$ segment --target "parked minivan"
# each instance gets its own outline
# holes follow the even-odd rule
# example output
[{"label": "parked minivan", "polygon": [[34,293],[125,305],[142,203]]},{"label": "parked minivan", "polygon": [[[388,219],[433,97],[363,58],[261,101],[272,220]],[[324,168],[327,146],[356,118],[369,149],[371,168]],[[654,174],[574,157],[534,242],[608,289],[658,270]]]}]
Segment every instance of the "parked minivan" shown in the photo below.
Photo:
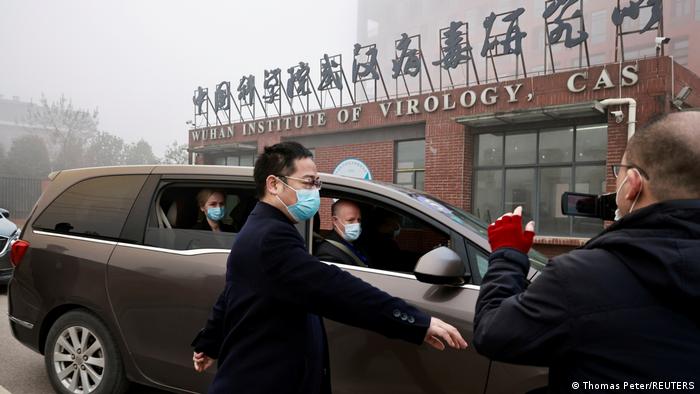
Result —
[{"label": "parked minivan", "polygon": [[[122,393],[131,381],[175,392],[204,393],[213,376],[215,367],[200,375],[193,370],[191,341],[205,323],[210,309],[224,286],[226,260],[237,234],[256,203],[252,167],[184,166],[127,166],[68,170],[50,174],[50,183],[36,204],[18,240],[12,244],[12,260],[16,270],[8,288],[10,325],[15,339],[44,355],[47,372],[55,391],[62,393]],[[374,261],[367,267],[336,264],[341,268],[459,328],[469,341],[480,282],[487,268],[489,250],[484,223],[468,214],[424,193],[394,185],[323,174],[322,206],[317,217],[297,225],[311,253],[330,231],[330,206],[336,198],[355,201],[363,211],[363,233],[371,234],[372,218],[389,213],[397,218],[402,228],[395,240],[400,250],[391,261]],[[546,389],[547,369],[503,364],[482,357],[471,348],[466,351],[438,350],[388,339],[372,332],[326,321],[334,393],[534,393]],[[196,196],[203,189],[222,190],[226,195],[224,221],[233,232],[214,232],[194,229],[200,217]],[[546,260],[533,251],[531,279]]]}]

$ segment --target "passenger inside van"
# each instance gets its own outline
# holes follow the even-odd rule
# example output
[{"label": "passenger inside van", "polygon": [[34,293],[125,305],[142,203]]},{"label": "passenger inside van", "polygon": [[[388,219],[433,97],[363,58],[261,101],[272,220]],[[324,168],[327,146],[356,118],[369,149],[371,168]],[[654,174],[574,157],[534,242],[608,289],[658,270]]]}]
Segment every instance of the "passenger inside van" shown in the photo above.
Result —
[{"label": "passenger inside van", "polygon": [[235,231],[233,226],[223,223],[222,220],[225,216],[226,209],[225,208],[226,195],[222,190],[202,189],[196,196],[199,209],[199,216],[197,222],[192,229],[201,230],[231,232]]},{"label": "passenger inside van", "polygon": [[370,267],[376,267],[387,270],[403,272],[412,272],[418,256],[405,250],[400,244],[398,239],[402,229],[401,224],[401,217],[396,213],[377,207],[375,208],[368,217],[366,229],[367,229],[366,236],[361,239],[361,247],[368,252],[369,263]]}]

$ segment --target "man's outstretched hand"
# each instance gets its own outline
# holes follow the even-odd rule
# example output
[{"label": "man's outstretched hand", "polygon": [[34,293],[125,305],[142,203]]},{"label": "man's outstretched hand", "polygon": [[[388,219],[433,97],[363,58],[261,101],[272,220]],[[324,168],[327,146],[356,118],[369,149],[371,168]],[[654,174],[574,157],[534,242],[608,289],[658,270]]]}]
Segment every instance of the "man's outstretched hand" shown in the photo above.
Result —
[{"label": "man's outstretched hand", "polygon": [[524,232],[522,226],[522,207],[518,206],[512,213],[507,213],[498,219],[488,227],[488,238],[493,252],[502,248],[510,248],[518,250],[525,254],[527,254],[532,246],[534,237],[534,222],[530,221],[526,226]]},{"label": "man's outstretched hand", "polygon": [[194,352],[193,356],[194,368],[197,372],[203,372],[211,366],[215,361],[215,359],[209,357],[202,352]]},{"label": "man's outstretched hand", "polygon": [[468,345],[456,328],[435,317],[431,317],[430,324],[424,342],[439,350],[445,350],[445,342],[449,346],[456,349],[466,349]]}]

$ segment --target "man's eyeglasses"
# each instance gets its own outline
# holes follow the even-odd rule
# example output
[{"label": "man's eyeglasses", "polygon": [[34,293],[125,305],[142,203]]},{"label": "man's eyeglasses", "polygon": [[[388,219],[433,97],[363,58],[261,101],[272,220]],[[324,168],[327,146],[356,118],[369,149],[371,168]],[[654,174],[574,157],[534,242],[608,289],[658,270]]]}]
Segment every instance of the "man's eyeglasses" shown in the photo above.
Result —
[{"label": "man's eyeglasses", "polygon": [[619,173],[620,173],[621,168],[633,169],[637,169],[642,176],[648,180],[650,178],[649,177],[645,171],[641,168],[640,167],[633,164],[613,164],[615,165],[611,165],[611,167],[612,173],[615,178],[617,178]]},{"label": "man's eyeglasses", "polygon": [[314,188],[321,189],[322,185],[322,182],[319,177],[315,178],[300,178],[288,176],[278,176],[281,178],[286,178],[296,180],[302,183],[307,187],[310,188]]}]

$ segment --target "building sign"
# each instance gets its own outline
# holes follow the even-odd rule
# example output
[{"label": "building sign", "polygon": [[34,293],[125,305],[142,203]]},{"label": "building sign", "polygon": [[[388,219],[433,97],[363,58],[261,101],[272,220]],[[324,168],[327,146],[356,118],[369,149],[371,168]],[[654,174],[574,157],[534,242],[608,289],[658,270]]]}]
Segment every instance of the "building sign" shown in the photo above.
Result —
[{"label": "building sign", "polygon": [[[420,103],[415,99],[405,100],[406,107],[401,108],[399,99],[393,104],[381,103],[385,117],[389,104],[394,107],[397,116],[417,113],[420,105],[424,113],[440,109],[449,110],[452,104],[469,107],[479,102],[485,105],[494,105],[505,92],[497,93],[498,88],[488,88],[479,92],[471,88],[460,97],[447,98],[436,92],[431,76],[430,68],[439,70],[439,92],[446,88],[456,89],[451,72],[464,67],[467,88],[474,78],[477,86],[481,83],[474,58],[479,55],[486,66],[486,82],[491,72],[496,82],[500,82],[495,58],[505,56],[515,59],[515,79],[521,74],[527,78],[527,68],[523,53],[524,40],[530,38],[518,23],[529,11],[522,7],[501,13],[488,12],[481,23],[471,25],[466,21],[454,21],[439,31],[439,58],[427,60],[424,55],[421,35],[405,33],[396,38],[388,77],[395,82],[394,95],[390,95],[379,61],[379,53],[376,44],[354,44],[350,77],[351,86],[345,73],[341,54],[323,56],[317,66],[301,61],[290,67],[265,69],[260,93],[257,86],[261,82],[252,74],[241,77],[238,83],[222,82],[216,86],[213,104],[209,96],[208,88],[198,87],[192,98],[194,109],[194,129],[211,128],[209,113],[213,110],[217,126],[233,123],[231,108],[236,110],[244,134],[287,130],[293,127],[323,127],[326,121],[325,108],[343,108],[338,113],[338,121],[342,123],[357,121],[359,114],[357,104],[362,96],[367,102],[380,100],[378,92],[383,89],[383,100],[410,96],[415,93],[409,85],[409,80],[418,87],[419,97],[425,91],[431,94],[426,103]],[[549,65],[554,73],[554,58],[551,46],[562,45],[567,50],[579,52],[579,67],[589,66],[588,42],[591,38],[585,28],[583,0],[542,0],[545,6],[540,17],[545,31],[545,74]],[[609,21],[616,29],[615,54],[624,54],[624,36],[654,32],[658,38],[663,37],[663,0],[618,0],[611,10]],[[595,83],[584,73],[575,74],[569,81],[569,90],[575,93],[584,91],[588,85],[594,86],[593,90],[609,88],[613,85],[609,74],[605,71]],[[470,39],[470,29],[473,25],[482,30],[485,42],[473,54]],[[627,86],[635,80],[627,67],[620,85]],[[641,28],[634,30],[624,30],[624,22],[629,19],[636,21]],[[507,87],[508,102],[512,103],[519,87]],[[353,108],[344,108],[343,96],[349,96]],[[657,45],[657,55],[663,55],[663,47]],[[264,117],[260,117],[255,108],[261,109]]]},{"label": "building sign", "polygon": [[[575,93],[580,93],[586,90],[591,84],[588,71],[571,74],[567,82],[567,87],[570,92]],[[621,75],[620,86],[627,87],[636,85],[639,79],[638,76],[638,67],[635,65],[629,65],[622,68]],[[610,74],[604,67],[599,75],[595,80],[595,83],[592,88],[594,91],[602,89],[606,89],[615,88],[616,86],[612,79]]]},{"label": "building sign", "polygon": [[[469,88],[458,93],[450,92],[435,93],[421,98],[410,97],[376,103],[380,114],[385,118],[434,113],[438,111],[450,111],[459,107],[468,109],[478,105],[489,107],[503,101],[514,105],[523,101],[530,102],[534,99],[534,93],[523,90],[523,83],[518,83],[475,89]],[[329,116],[333,116],[338,125],[358,123],[362,117],[363,106],[357,106],[342,108],[332,115],[325,111],[292,115],[192,130],[190,132],[192,141],[230,139],[236,135],[251,136],[274,132],[282,132],[305,128],[324,129],[328,124]],[[622,68],[619,81],[616,80],[617,73],[612,74],[604,67],[596,76],[586,71],[572,73],[566,82],[568,91],[576,94],[585,92],[612,89],[618,87],[633,87],[639,82],[638,65],[627,65]]]},{"label": "building sign", "polygon": [[365,163],[358,159],[351,158],[344,160],[338,164],[332,173],[335,175],[339,175],[354,178],[366,180],[372,180],[372,176],[370,171],[368,167]]}]

